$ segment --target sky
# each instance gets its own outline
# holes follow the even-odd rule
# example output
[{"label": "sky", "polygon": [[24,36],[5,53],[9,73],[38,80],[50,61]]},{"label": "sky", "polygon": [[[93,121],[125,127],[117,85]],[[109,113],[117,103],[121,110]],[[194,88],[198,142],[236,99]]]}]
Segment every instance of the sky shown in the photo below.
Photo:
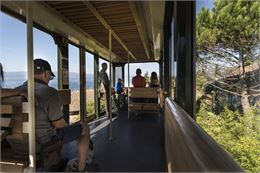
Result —
[{"label": "sky", "polygon": [[[26,31],[26,24],[14,18],[7,15],[0,11],[0,61],[3,65],[4,71],[8,72],[12,72],[27,71],[27,64]],[[34,28],[33,32],[34,42],[34,58],[41,58],[47,60],[51,65],[53,71],[57,71],[57,47],[54,42],[53,38],[48,34]],[[79,72],[79,49],[73,45],[69,45],[69,68],[70,72]],[[154,70],[158,72],[159,67],[157,63],[148,64],[144,63],[140,63],[138,64],[133,64],[130,68],[130,75],[135,74],[136,68],[141,68],[145,74],[146,70],[150,73],[151,69],[156,69]],[[210,9],[213,7],[214,0],[197,0],[196,3],[196,12],[200,11],[203,6]],[[86,53],[86,58],[87,68],[86,70],[87,74],[93,74],[93,55],[89,53]],[[103,61],[101,61],[100,64],[101,65]]]},{"label": "sky", "polygon": [[212,9],[214,4],[214,0],[196,0],[196,13],[197,13],[201,10],[203,6],[208,9]]}]

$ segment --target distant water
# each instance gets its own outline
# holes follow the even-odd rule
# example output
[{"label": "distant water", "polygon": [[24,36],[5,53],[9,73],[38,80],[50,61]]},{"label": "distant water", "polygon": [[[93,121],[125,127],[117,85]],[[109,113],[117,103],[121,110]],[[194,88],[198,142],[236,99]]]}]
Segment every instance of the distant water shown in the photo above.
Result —
[{"label": "distant water", "polygon": [[[5,80],[3,86],[5,88],[14,88],[23,84],[27,79],[27,73],[25,72],[5,72],[4,74]],[[80,74],[71,72],[69,75],[69,86],[72,91],[77,90],[79,90],[80,86],[79,79],[79,75]],[[89,74],[87,74],[86,79],[86,88],[89,89],[94,88],[94,76]],[[58,84],[57,77],[55,77],[52,81],[50,81],[49,85],[55,88],[58,88]],[[55,75],[56,76],[58,76],[57,75],[54,71]]]}]

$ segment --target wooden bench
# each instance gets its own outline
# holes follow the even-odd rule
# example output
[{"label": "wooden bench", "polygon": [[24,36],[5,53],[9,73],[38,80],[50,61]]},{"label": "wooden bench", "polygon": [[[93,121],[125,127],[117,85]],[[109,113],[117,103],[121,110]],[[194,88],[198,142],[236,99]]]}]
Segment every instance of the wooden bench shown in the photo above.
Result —
[{"label": "wooden bench", "polygon": [[7,142],[11,145],[11,147],[14,151],[16,153],[19,155],[25,155],[27,154],[29,150],[28,145],[28,134],[23,132],[23,124],[27,122],[28,120],[28,115],[25,111],[25,107],[27,100],[24,96],[14,96],[2,99],[1,100],[1,141],[5,138]]},{"label": "wooden bench", "polygon": [[[15,158],[23,158],[25,165],[24,163],[23,169],[28,165],[29,152],[28,127],[28,103],[26,97],[22,96],[12,96],[1,99],[1,136],[1,143],[3,139],[11,146],[12,151],[15,155],[12,154],[14,158],[12,158],[12,162],[15,162]],[[62,105],[66,105],[70,104],[71,100],[70,95],[71,91],[67,89],[65,90],[58,90],[58,92]],[[44,162],[45,166],[47,164],[51,165],[53,163],[53,159],[49,158],[50,162]],[[9,156],[10,154],[6,153],[6,155],[3,150],[1,153],[8,156],[8,158],[0,158],[3,159],[10,159]],[[54,156],[50,154],[50,157]],[[49,145],[50,147],[53,145]]]},{"label": "wooden bench", "polygon": [[130,87],[129,90],[129,100],[128,109],[129,115],[131,111],[138,112],[147,113],[145,112],[159,113],[161,106],[162,101],[160,98],[161,93],[161,89],[159,88],[150,88],[146,87],[142,88],[138,88]]}]

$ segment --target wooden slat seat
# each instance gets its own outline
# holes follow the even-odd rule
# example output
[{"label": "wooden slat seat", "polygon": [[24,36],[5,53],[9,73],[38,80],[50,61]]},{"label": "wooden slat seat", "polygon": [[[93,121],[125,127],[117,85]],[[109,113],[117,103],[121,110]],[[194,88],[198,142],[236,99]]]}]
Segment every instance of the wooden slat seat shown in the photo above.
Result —
[{"label": "wooden slat seat", "polygon": [[6,118],[0,117],[1,127],[2,128],[9,128],[11,124],[11,120],[13,119],[9,118],[4,117]]},{"label": "wooden slat seat", "polygon": [[128,111],[129,113],[133,111],[138,112],[146,112],[159,113],[160,109],[160,104],[162,101],[160,100],[161,96],[160,98],[161,89],[159,88],[150,88],[146,87],[142,88],[136,88],[132,87],[130,88],[129,89],[129,100]]},{"label": "wooden slat seat", "polygon": [[29,148],[28,143],[28,134],[23,133],[23,123],[28,121],[28,114],[24,113],[23,112],[23,104],[28,100],[23,96],[11,96],[13,97],[2,98],[1,101],[1,130],[7,130],[7,135],[6,132],[3,132],[3,138],[1,135],[1,140],[5,138],[7,142],[11,145],[12,150],[19,155],[24,155],[29,152],[28,151]]}]

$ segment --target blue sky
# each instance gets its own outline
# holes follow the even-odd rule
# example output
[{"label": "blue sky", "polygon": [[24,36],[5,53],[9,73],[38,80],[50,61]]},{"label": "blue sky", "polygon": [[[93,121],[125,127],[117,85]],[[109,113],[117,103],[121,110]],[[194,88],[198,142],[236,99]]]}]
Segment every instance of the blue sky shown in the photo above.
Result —
[{"label": "blue sky", "polygon": [[[27,71],[26,35],[26,24],[5,14],[1,12],[0,13],[0,61],[3,65],[4,71],[9,72]],[[57,47],[54,42],[51,36],[37,29],[34,29],[34,58],[41,58],[49,61],[52,67],[53,71],[57,71]],[[79,66],[78,68],[79,60],[79,51],[77,47],[70,45],[69,48],[69,60],[70,64],[69,68],[70,72],[79,72]],[[130,74],[134,74],[137,67],[142,68],[144,73],[147,71],[150,73],[151,69],[155,69],[158,73],[157,69],[159,69],[157,63],[149,64],[141,63],[143,64],[133,64],[130,68]],[[207,8],[212,8],[214,0],[200,0],[196,2],[196,9],[197,13],[204,5]],[[86,52],[87,74],[93,74],[93,55]]]},{"label": "blue sky", "polygon": [[200,11],[203,6],[208,9],[212,9],[214,4],[214,0],[196,0],[196,13]]}]

